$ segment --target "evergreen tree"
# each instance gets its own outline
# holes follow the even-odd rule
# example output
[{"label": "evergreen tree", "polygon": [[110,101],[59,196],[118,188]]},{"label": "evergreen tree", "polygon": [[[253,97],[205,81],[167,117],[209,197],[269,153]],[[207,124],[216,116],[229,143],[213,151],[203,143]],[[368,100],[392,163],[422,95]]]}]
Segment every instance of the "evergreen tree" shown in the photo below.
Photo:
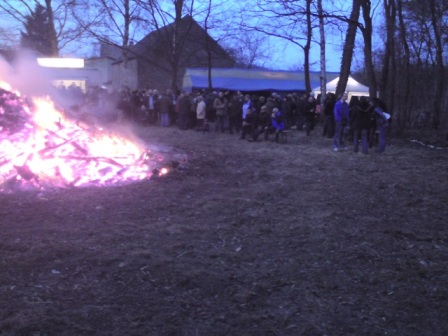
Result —
[{"label": "evergreen tree", "polygon": [[21,32],[21,46],[33,50],[43,56],[58,56],[58,52],[57,43],[54,43],[54,28],[47,11],[46,8],[39,4],[37,4],[34,12],[26,17],[26,21],[24,24],[25,32]]}]

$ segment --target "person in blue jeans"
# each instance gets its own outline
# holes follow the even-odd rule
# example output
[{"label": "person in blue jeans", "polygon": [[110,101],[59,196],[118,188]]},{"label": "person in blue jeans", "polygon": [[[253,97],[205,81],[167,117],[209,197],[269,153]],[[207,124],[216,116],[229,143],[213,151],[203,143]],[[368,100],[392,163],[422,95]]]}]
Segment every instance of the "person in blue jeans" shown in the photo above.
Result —
[{"label": "person in blue jeans", "polygon": [[347,104],[348,94],[344,93],[341,97],[336,103],[334,109],[334,115],[335,123],[336,127],[335,132],[333,139],[333,150],[338,151],[345,148],[345,139],[344,139],[347,127],[348,127],[350,119],[350,109],[348,103]]}]

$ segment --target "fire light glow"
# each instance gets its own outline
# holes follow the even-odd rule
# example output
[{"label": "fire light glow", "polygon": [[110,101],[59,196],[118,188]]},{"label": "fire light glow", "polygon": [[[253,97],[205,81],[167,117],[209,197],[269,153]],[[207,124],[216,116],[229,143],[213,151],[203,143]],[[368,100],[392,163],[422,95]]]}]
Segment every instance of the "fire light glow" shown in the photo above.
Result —
[{"label": "fire light glow", "polygon": [[[66,118],[61,112],[57,110],[49,98],[34,98],[30,107],[16,95],[4,89],[0,91],[0,191],[8,191],[13,186],[37,188],[100,185],[108,185],[116,183],[140,180],[151,177],[153,170],[162,164],[164,158],[159,154],[152,152],[127,139],[116,134],[112,134],[96,127],[86,127]],[[159,176],[169,173],[167,168],[161,168]],[[9,86],[2,85],[3,89]]]}]

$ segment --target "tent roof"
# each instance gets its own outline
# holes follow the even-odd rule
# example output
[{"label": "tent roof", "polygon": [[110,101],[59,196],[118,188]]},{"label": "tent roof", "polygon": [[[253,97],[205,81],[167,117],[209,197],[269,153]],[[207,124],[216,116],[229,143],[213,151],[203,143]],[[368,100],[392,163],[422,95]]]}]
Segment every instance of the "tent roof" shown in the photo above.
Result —
[{"label": "tent roof", "polygon": [[[356,80],[349,76],[347,84],[345,91],[348,92],[358,92],[356,93],[362,92],[369,93],[369,87],[366,86],[356,81]],[[327,92],[335,92],[339,80],[339,76],[338,76],[329,82],[328,82],[326,86]],[[320,94],[321,89],[320,85],[319,85],[314,88],[313,92],[319,92]]]},{"label": "tent roof", "polygon": [[[212,83],[214,89],[223,89],[237,91],[305,91],[305,76],[304,72],[294,71],[277,71],[253,69],[225,68],[212,68]],[[183,89],[190,91],[194,88],[197,89],[204,89],[208,88],[208,68],[187,68],[184,78],[183,85]],[[311,88],[320,84],[320,72],[310,72]],[[339,73],[327,72],[327,78],[332,79],[336,78]]]}]

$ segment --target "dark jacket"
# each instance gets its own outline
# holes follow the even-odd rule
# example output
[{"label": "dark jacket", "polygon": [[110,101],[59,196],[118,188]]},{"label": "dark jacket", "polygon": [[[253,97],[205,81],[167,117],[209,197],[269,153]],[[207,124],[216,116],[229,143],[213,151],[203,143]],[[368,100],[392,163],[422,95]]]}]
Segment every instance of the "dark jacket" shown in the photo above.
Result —
[{"label": "dark jacket", "polygon": [[357,130],[366,130],[370,128],[372,112],[371,107],[370,109],[367,103],[367,105],[360,103],[353,107],[351,113],[351,117],[353,124],[354,129]]},{"label": "dark jacket", "polygon": [[246,118],[245,118],[243,123],[243,127],[248,127],[252,128],[256,127],[257,123],[257,116],[252,110],[251,112],[246,114]]},{"label": "dark jacket", "polygon": [[304,106],[304,117],[308,120],[314,120],[315,117],[316,105],[317,104],[315,100],[314,100],[311,102],[307,101]]},{"label": "dark jacket", "polygon": [[264,128],[272,126],[271,125],[271,119],[270,115],[266,112],[260,112],[260,114],[258,116],[258,126],[264,129]]},{"label": "dark jacket", "polygon": [[188,114],[190,111],[191,100],[190,97],[186,96],[180,96],[178,99],[178,113],[181,115],[188,115]]},{"label": "dark jacket", "polygon": [[334,115],[334,109],[336,101],[334,94],[329,94],[329,95],[326,99],[324,105],[324,115],[327,116],[333,117]]},{"label": "dark jacket", "polygon": [[170,112],[172,103],[169,97],[165,94],[164,93],[158,101],[159,105],[159,109],[160,113],[165,114],[171,113]]}]

